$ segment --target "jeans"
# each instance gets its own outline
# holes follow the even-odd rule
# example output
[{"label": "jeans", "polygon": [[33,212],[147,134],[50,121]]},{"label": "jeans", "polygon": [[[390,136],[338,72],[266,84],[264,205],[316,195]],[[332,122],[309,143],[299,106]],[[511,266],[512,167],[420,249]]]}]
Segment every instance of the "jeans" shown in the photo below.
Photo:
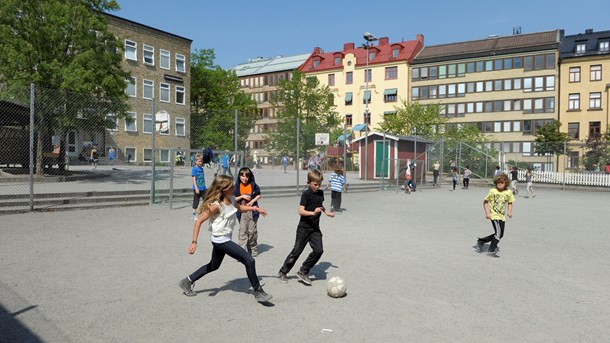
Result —
[{"label": "jeans", "polygon": [[283,265],[279,271],[286,274],[292,269],[303,250],[308,242],[313,251],[309,255],[302,265],[300,270],[303,274],[307,275],[311,269],[320,259],[323,253],[322,233],[319,229],[305,228],[298,226],[296,236],[294,247],[285,260]]},{"label": "jeans", "polygon": [[260,289],[260,283],[257,276],[255,266],[255,261],[253,257],[236,243],[232,241],[228,241],[223,243],[216,243],[212,242],[213,247],[211,259],[209,263],[203,266],[190,275],[189,274],[189,279],[194,282],[209,273],[219,269],[225,255],[228,255],[245,265],[248,278],[254,290]]}]

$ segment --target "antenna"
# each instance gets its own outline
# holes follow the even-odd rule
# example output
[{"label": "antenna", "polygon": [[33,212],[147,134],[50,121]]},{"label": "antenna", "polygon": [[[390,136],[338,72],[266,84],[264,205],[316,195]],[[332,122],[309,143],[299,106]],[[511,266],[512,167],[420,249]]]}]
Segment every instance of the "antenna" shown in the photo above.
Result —
[{"label": "antenna", "polygon": [[516,26],[514,27],[513,28],[513,35],[517,35],[521,34],[522,31],[521,26]]}]

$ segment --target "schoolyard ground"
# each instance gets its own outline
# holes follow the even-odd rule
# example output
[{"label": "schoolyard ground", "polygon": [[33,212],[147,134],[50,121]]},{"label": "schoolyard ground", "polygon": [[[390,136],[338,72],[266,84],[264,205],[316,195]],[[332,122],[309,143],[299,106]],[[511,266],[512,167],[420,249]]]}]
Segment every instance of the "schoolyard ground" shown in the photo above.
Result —
[{"label": "schoolyard ground", "polygon": [[[610,193],[537,189],[537,198],[524,198],[523,189],[515,202],[513,218],[508,220],[499,259],[474,252],[475,237],[491,234],[493,228],[483,215],[482,200],[488,188],[478,187],[452,192],[447,188],[425,189],[408,195],[391,191],[343,194],[343,211],[334,218],[321,218],[325,252],[317,266],[312,270],[313,285],[308,287],[298,282],[295,274],[310,248],[306,249],[284,285],[275,276],[294,242],[299,197],[261,199],[261,204],[270,214],[259,221],[259,252],[256,267],[266,291],[274,296],[269,305],[256,303],[243,266],[227,256],[220,269],[194,284],[198,297],[184,297],[175,283],[209,260],[211,247],[207,230],[202,230],[197,253],[187,254],[193,227],[188,206],[170,210],[166,205],[7,215],[0,218],[0,342],[458,342],[604,342],[610,335],[610,280],[608,228]],[[343,276],[348,286],[348,296],[336,300],[325,295],[326,280],[335,275]],[[325,204],[331,200],[327,190]]]}]

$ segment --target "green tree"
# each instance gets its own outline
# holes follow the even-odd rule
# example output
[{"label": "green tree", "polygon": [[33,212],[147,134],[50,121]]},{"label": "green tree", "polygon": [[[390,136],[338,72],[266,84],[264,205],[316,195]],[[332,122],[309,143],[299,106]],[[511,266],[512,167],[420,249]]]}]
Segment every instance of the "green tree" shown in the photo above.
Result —
[{"label": "green tree", "polygon": [[295,69],[290,80],[281,80],[278,85],[278,96],[272,98],[272,103],[275,107],[280,109],[277,115],[278,121],[276,131],[268,134],[267,138],[272,147],[277,151],[284,151],[294,157],[297,150],[296,138],[297,128],[297,119],[300,119],[299,142],[299,153],[301,157],[307,153],[315,150],[315,133],[328,133],[337,128],[341,121],[335,109],[334,96],[327,86],[321,86],[316,77],[307,77],[299,71]]},{"label": "green tree", "polygon": [[223,150],[234,150],[234,136],[235,124],[234,115],[236,108],[238,112],[238,147],[244,148],[248,133],[253,124],[256,111],[256,102],[239,88],[239,80],[233,71],[225,70],[214,64],[215,54],[213,49],[201,49],[191,54],[191,148],[216,147]]},{"label": "green tree", "polygon": [[[36,94],[37,173],[42,174],[42,148],[50,145],[49,136],[58,133],[62,138],[68,129],[86,129],[99,132],[115,123],[105,118],[109,112],[124,119],[127,106],[127,98],[124,92],[128,75],[121,68],[121,46],[114,34],[110,33],[103,12],[120,9],[115,0],[75,0],[71,1],[51,0],[40,1],[28,0],[2,0],[0,6],[0,83],[3,87],[3,92],[10,93],[34,83],[37,89],[47,89]],[[80,98],[71,92],[89,94]]]},{"label": "green tree", "polygon": [[608,127],[604,133],[600,135],[595,135],[589,136],[585,144],[586,150],[583,161],[583,165],[586,170],[591,170],[595,169],[593,165],[597,165],[603,169],[604,165],[610,161],[610,130]]},{"label": "green tree", "polygon": [[565,144],[570,138],[569,134],[565,132],[560,132],[561,123],[558,121],[552,121],[537,129],[534,147],[534,153],[538,155],[543,155],[547,156],[547,160],[550,162],[552,156],[563,155]]},{"label": "green tree", "polygon": [[398,135],[415,135],[427,138],[432,138],[438,135],[436,128],[447,123],[448,119],[439,115],[441,110],[439,104],[424,105],[418,102],[409,102],[405,100],[401,100],[401,106],[395,106],[396,114],[389,115],[385,115],[383,120],[379,125],[378,130]]}]

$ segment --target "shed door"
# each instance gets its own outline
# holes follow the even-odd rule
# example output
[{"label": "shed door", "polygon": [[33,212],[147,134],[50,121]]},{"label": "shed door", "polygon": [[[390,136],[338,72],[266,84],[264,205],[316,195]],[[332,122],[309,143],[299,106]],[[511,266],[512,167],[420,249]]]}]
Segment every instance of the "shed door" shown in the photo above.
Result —
[{"label": "shed door", "polygon": [[[383,177],[387,178],[389,174],[390,148],[390,141],[386,139],[385,145],[385,149],[384,148],[384,141],[375,141],[375,178],[382,178],[382,168],[383,170]],[[384,155],[384,150],[385,150],[385,158],[385,162],[383,161]]]}]

